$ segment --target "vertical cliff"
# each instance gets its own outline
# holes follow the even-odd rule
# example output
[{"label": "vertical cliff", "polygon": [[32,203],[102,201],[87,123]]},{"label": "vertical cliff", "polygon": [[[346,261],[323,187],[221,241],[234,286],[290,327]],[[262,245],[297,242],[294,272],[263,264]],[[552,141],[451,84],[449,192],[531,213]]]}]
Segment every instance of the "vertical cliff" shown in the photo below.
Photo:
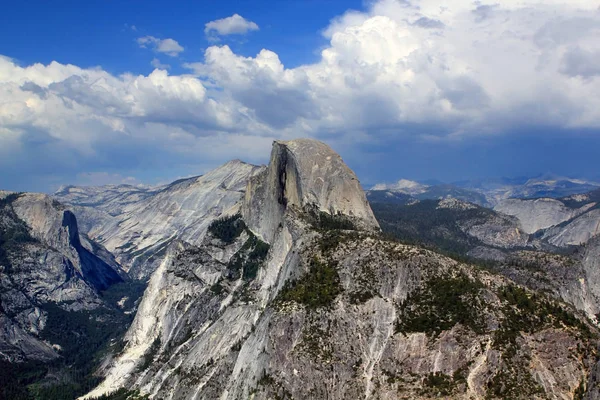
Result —
[{"label": "vertical cliff", "polygon": [[238,215],[223,217],[211,223],[201,244],[174,242],[150,280],[122,353],[115,358],[103,382],[88,397],[101,395],[122,388],[136,389],[154,399],[239,399],[302,398],[331,399],[366,398],[396,399],[400,396],[417,399],[444,397],[462,399],[505,398],[568,398],[588,382],[595,361],[597,331],[568,306],[541,294],[528,291],[506,279],[415,246],[408,246],[384,240],[355,175],[328,146],[311,139],[274,143],[268,169],[250,180]]},{"label": "vertical cliff", "polygon": [[274,141],[268,168],[261,174],[250,180],[242,208],[242,214],[249,227],[267,242],[272,242],[287,208],[296,207],[301,210],[307,207],[314,207],[318,210],[333,215],[344,215],[353,220],[364,229],[378,230],[379,226],[372,212],[357,178],[353,171],[348,168],[339,155],[324,143],[309,139],[300,139],[291,141]]},{"label": "vertical cliff", "polygon": [[15,362],[37,360],[46,361],[60,356],[60,346],[55,346],[43,337],[48,323],[60,325],[61,321],[49,320],[48,306],[53,310],[57,308],[65,312],[97,309],[103,305],[99,292],[122,280],[118,264],[109,259],[105,261],[90,251],[96,245],[85,239],[81,240],[75,216],[61,204],[46,195],[40,194],[22,194],[2,192],[0,198],[0,318],[0,359]]}]

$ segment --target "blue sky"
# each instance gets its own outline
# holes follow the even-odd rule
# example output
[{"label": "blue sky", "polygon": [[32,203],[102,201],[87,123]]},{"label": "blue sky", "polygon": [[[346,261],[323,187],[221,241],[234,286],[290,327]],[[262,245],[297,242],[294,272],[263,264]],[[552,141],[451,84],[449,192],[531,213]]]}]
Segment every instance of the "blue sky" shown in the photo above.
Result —
[{"label": "blue sky", "polygon": [[153,69],[150,63],[151,55],[136,44],[136,38],[147,35],[175,39],[187,49],[180,60],[196,61],[201,58],[205,49],[212,44],[203,33],[205,23],[230,16],[236,13],[258,24],[261,28],[247,37],[234,37],[222,40],[230,45],[237,53],[248,56],[254,56],[263,48],[267,48],[279,54],[286,66],[291,67],[318,60],[318,48],[326,45],[327,41],[318,33],[329,24],[330,19],[352,8],[362,9],[363,1],[320,0],[287,0],[275,1],[255,0],[229,1],[188,1],[167,3],[155,0],[111,2],[104,0],[93,0],[82,2],[78,0],[51,2],[50,1],[11,2],[4,7],[5,17],[0,25],[1,47],[3,55],[14,58],[24,64],[57,62],[74,64],[84,68],[98,66],[114,74],[129,72],[149,74]]},{"label": "blue sky", "polygon": [[328,143],[340,153],[365,184],[409,178],[450,181],[490,177],[532,175],[547,173],[600,180],[600,25],[600,7],[592,0],[556,0],[448,1],[443,8],[434,0],[320,1],[159,2],[47,1],[13,2],[4,6],[0,37],[0,189],[51,192],[63,184],[163,183],[185,176],[201,174],[234,157],[255,163],[267,163],[271,141],[312,136]]}]

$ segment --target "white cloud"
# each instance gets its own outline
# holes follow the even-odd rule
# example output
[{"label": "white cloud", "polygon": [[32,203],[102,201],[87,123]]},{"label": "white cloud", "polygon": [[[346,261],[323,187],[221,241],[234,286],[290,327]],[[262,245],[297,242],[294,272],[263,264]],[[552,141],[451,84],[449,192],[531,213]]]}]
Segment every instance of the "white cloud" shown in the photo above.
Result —
[{"label": "white cloud", "polygon": [[[260,141],[255,136],[268,136],[272,130],[249,119],[244,108],[228,99],[215,100],[207,95],[207,89],[199,79],[189,75],[170,76],[165,70],[157,69],[147,76],[126,74],[114,76],[98,68],[86,69],[54,62],[48,65],[34,64],[23,68],[4,56],[0,61],[0,170],[8,171],[19,164],[19,177],[31,168],[31,174],[60,173],[60,171],[103,170],[107,168],[139,168],[144,165],[162,169],[199,160],[217,162],[225,161],[215,143],[219,142],[223,148],[251,160],[268,153],[268,146],[258,153],[251,152]],[[12,179],[8,174],[3,174],[3,180]]]},{"label": "white cloud", "polygon": [[164,64],[157,58],[153,58],[153,59],[150,64],[155,68],[159,69],[168,70],[172,67],[168,64]]},{"label": "white cloud", "polygon": [[143,48],[147,48],[149,47],[153,49],[157,52],[167,54],[168,56],[175,57],[185,50],[178,42],[173,39],[169,38],[165,39],[159,39],[155,37],[151,36],[145,36],[137,39],[138,45]]},{"label": "white cloud", "polygon": [[285,69],[277,54],[264,50],[254,58],[238,56],[227,46],[207,48],[204,62],[187,65],[200,76],[207,77],[215,85],[222,88],[229,97],[247,107],[254,119],[271,126],[312,134],[334,131],[411,131],[422,134],[424,129],[437,136],[507,132],[518,126],[550,126],[558,128],[600,127],[600,77],[598,73],[600,42],[600,11],[595,1],[579,0],[570,2],[529,0],[481,1],[475,3],[459,1],[446,2],[442,8],[437,1],[425,0],[415,2],[384,0],[374,3],[367,12],[352,11],[334,20],[322,33],[331,43],[322,51],[320,62],[291,69]]},{"label": "white cloud", "polygon": [[221,36],[237,34],[245,34],[251,31],[259,30],[259,26],[255,23],[244,18],[237,14],[235,14],[229,17],[212,21],[205,24],[205,35],[219,35]]},{"label": "white cloud", "polygon": [[[600,128],[600,14],[596,1],[516,0],[468,2],[453,0],[440,7],[436,0],[423,0],[416,2],[381,0],[362,13],[353,11],[334,19],[322,32],[329,41],[317,62],[287,69],[277,53],[264,49],[254,57],[238,56],[229,46],[210,46],[199,62],[184,64],[194,75],[169,75],[159,60],[152,61],[156,69],[149,76],[126,74],[116,77],[99,68],[85,69],[55,62],[22,67],[6,57],[0,57],[0,171],[10,165],[44,164],[39,170],[61,167],[72,171],[86,164],[85,171],[107,171],[112,162],[122,163],[123,168],[192,164],[202,160],[203,166],[236,157],[248,160],[265,160],[271,139],[309,136],[357,146],[401,135],[427,140],[465,139],[473,135],[506,134],[532,126],[541,132],[549,129]],[[150,38],[141,44],[159,49],[160,39]],[[139,176],[126,171],[123,176]]]}]

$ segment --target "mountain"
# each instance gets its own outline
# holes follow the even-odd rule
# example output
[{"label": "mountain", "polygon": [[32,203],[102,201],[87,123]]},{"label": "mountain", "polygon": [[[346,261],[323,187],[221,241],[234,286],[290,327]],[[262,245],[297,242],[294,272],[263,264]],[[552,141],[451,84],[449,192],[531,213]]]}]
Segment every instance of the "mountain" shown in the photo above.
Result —
[{"label": "mountain", "polygon": [[[128,282],[126,274],[108,251],[79,232],[76,218],[68,208],[45,194],[0,192],[0,399],[55,398],[73,398],[97,384],[94,374],[99,353],[123,332],[131,321],[127,312],[131,313],[136,299],[135,287]],[[128,294],[119,295],[119,289]]]},{"label": "mountain", "polygon": [[[378,202],[371,202],[371,206],[384,232],[407,243],[425,245],[446,252],[459,255],[467,255],[476,248],[482,256],[480,247],[484,246],[502,250],[516,248],[538,248],[542,245],[523,230],[517,218],[507,215],[473,204],[450,198],[442,200],[430,200],[414,201],[406,204],[402,204],[394,201]],[[491,255],[498,253],[493,251]]]},{"label": "mountain", "polygon": [[47,315],[39,306],[48,303],[61,303],[66,310],[91,310],[101,305],[97,293],[122,280],[116,265],[110,265],[96,256],[82,244],[74,215],[48,196],[40,194],[21,194],[2,192],[0,203],[2,239],[1,246],[1,271],[0,314],[4,322],[0,338],[0,356],[6,360],[50,359],[59,356],[51,344],[45,343],[37,337],[46,324]]},{"label": "mountain", "polygon": [[559,200],[547,198],[541,198],[537,199],[509,199],[501,201],[494,207],[495,211],[501,212],[509,215],[513,215],[519,219],[524,230],[528,233],[535,233],[541,229],[545,229],[560,224],[584,213],[594,206],[594,203],[589,203],[577,208],[567,207],[564,203]]},{"label": "mountain", "polygon": [[542,198],[536,199],[510,199],[499,202],[493,210],[517,217],[526,233],[534,233],[545,241],[557,247],[577,246],[585,243],[600,233],[600,189],[589,193],[574,195],[559,199]]},{"label": "mountain", "polygon": [[436,183],[431,185],[402,179],[396,184],[376,184],[370,191],[386,191],[407,194],[421,200],[430,199],[439,199],[450,197],[488,207],[496,206],[500,202],[507,199],[524,199],[547,198],[557,199],[573,195],[583,194],[600,188],[600,183],[577,179],[549,175],[526,178],[526,177],[471,180],[460,181],[449,184]]},{"label": "mountain", "polygon": [[54,194],[55,198],[71,207],[91,238],[106,247],[116,258],[132,278],[147,279],[160,263],[170,243],[178,239],[197,245],[201,242],[209,224],[214,218],[224,213],[236,213],[239,201],[244,195],[244,190],[249,179],[264,169],[236,160],[228,163],[202,176],[180,180],[159,188],[142,188],[126,185],[99,187],[65,187]]},{"label": "mountain", "polygon": [[[156,399],[219,398],[223,399],[312,398],[435,398],[569,398],[586,395],[591,398],[600,371],[596,354],[598,330],[573,308],[545,294],[524,288],[501,276],[421,248],[385,239],[355,175],[327,145],[313,140],[274,142],[270,163],[248,181],[244,196],[234,205],[239,214],[227,213],[210,223],[201,241],[195,245],[179,240],[172,241],[160,266],[153,272],[122,351],[111,360],[103,382],[86,397],[131,390]],[[467,211],[472,206],[452,201],[438,202],[436,207]]]},{"label": "mountain", "polygon": [[[413,201],[403,205],[390,198],[388,202],[373,202],[372,207],[384,233],[405,243],[418,244],[450,255],[455,258],[468,260],[534,290],[552,294],[582,311],[592,320],[596,320],[600,309],[600,302],[597,293],[600,282],[592,260],[598,249],[598,210],[595,202],[600,196],[600,191],[582,195],[575,195],[559,200],[552,199],[506,200],[509,204],[523,206],[511,209],[520,211],[515,217],[502,212],[510,209],[492,210],[454,199]],[[552,227],[537,231],[529,228],[535,224],[546,223]]]},{"label": "mountain", "polygon": [[408,204],[412,204],[418,202],[415,198],[410,195],[398,192],[394,192],[386,190],[366,190],[366,196],[370,204],[377,203],[392,203],[404,205]]},{"label": "mountain", "polygon": [[[438,200],[448,198],[452,198],[484,206],[489,206],[490,204],[484,194],[478,192],[474,190],[467,189],[452,185],[446,184],[440,184],[428,186],[419,184],[413,182],[414,186],[408,189],[404,188],[400,188],[397,184],[390,185],[380,184],[375,185],[371,190],[367,191],[367,196],[371,202],[375,201],[388,202],[394,197],[401,199],[407,198],[417,200]],[[405,182],[404,179],[399,182]]]},{"label": "mountain", "polygon": [[410,195],[417,195],[426,192],[430,185],[426,185],[410,180],[402,179],[397,182],[392,184],[377,184],[373,186],[371,190],[376,191],[389,191],[397,193],[402,193]]}]

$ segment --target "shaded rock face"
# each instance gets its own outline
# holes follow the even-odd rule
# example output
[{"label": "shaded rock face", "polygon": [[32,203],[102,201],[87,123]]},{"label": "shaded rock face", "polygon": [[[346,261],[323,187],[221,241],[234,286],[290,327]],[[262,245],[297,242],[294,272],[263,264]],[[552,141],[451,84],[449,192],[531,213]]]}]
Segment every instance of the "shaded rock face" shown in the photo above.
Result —
[{"label": "shaded rock face", "polygon": [[281,222],[286,209],[295,205],[301,209],[307,206],[316,206],[318,210],[334,215],[340,214],[350,217],[365,229],[379,230],[379,226],[369,206],[356,175],[345,165],[340,156],[324,143],[309,139],[300,139],[286,142],[274,142],[269,166],[263,173],[250,181],[242,209],[242,214],[249,227],[267,242],[271,242]]},{"label": "shaded rock face", "polygon": [[163,187],[151,189],[141,189],[129,186],[107,188],[108,195],[102,196],[96,188],[67,187],[56,193],[56,198],[66,201],[73,209],[78,218],[83,220],[89,236],[112,252],[118,261],[133,278],[147,279],[160,264],[170,243],[178,239],[197,245],[201,242],[208,226],[213,219],[224,213],[236,213],[239,209],[239,200],[243,197],[249,178],[260,172],[263,168],[237,161],[232,161],[202,176],[181,180]]},{"label": "shaded rock face", "polygon": [[0,331],[0,357],[12,361],[35,360],[46,360],[59,356],[50,344],[37,339],[46,324],[46,313],[41,307],[48,302],[56,303],[66,310],[87,310],[97,308],[102,304],[97,292],[121,280],[117,264],[110,264],[95,256],[88,248],[98,246],[85,239],[83,245],[80,237],[75,216],[63,206],[48,196],[40,194],[4,194],[0,202],[0,232],[2,236],[0,246],[3,257],[0,263],[0,317],[2,324]]},{"label": "shaded rock face", "polygon": [[[577,316],[567,306],[514,285],[507,280],[418,247],[384,241],[375,232],[378,227],[360,189],[345,169],[321,167],[325,148],[312,141],[275,143],[269,169],[249,181],[240,216],[213,222],[199,245],[173,242],[159,268],[153,274],[134,321],[126,336],[128,341],[122,353],[114,359],[102,384],[87,396],[97,396],[126,386],[156,399],[380,398],[384,399],[409,398],[539,398],[568,399],[591,376],[596,354],[595,329]],[[319,167],[339,178],[337,189],[320,183]],[[328,215],[327,224],[313,218],[314,208]],[[303,163],[293,158],[301,154],[307,159]],[[309,153],[318,158],[311,162]]]},{"label": "shaded rock face", "polygon": [[588,314],[596,316],[600,321],[600,236],[597,236],[588,242],[583,253],[582,261],[581,262],[583,269],[583,279],[581,279],[582,290],[588,299],[586,303]]},{"label": "shaded rock face", "polygon": [[[30,228],[32,236],[48,246],[57,250],[62,254],[68,257],[71,263],[85,282],[95,290],[103,290],[113,284],[122,280],[119,274],[118,265],[110,265],[90,252],[82,243],[75,215],[58,202],[43,194],[26,194],[19,197],[13,204],[13,208],[17,216]],[[88,239],[84,240],[89,243]]]}]

